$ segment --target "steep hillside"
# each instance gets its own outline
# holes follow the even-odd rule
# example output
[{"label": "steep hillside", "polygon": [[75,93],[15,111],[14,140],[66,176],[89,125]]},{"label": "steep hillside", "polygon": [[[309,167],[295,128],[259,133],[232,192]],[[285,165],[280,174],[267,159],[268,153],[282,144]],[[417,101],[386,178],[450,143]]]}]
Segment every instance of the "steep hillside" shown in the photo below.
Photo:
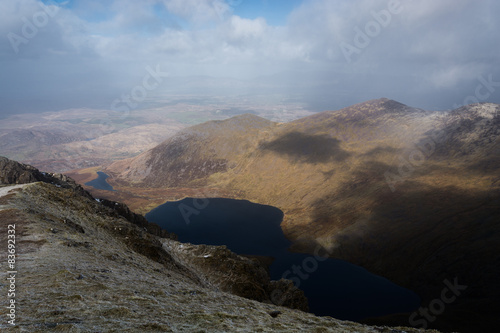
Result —
[{"label": "steep hillside", "polygon": [[172,138],[133,159],[115,162],[110,169],[115,173],[120,173],[126,182],[140,183],[141,187],[170,187],[183,186],[194,183],[200,186],[206,184],[209,176],[219,173],[224,173],[237,167],[237,161],[246,161],[248,152],[256,149],[256,141],[276,126],[274,123],[254,115],[246,114],[220,121],[212,121],[183,130]]},{"label": "steep hillside", "polygon": [[133,159],[112,164],[105,169],[118,192],[106,194],[111,197],[118,196],[136,210],[143,211],[166,200],[179,199],[185,196],[215,196],[241,198],[278,207],[285,213],[282,228],[296,250],[312,252],[320,246],[326,249],[331,256],[348,260],[414,290],[422,297],[424,306],[438,296],[443,287],[443,280],[457,278],[470,286],[463,296],[450,306],[435,324],[445,328],[473,329],[474,325],[459,319],[464,312],[478,312],[477,320],[489,325],[496,324],[491,304],[497,304],[500,287],[494,276],[500,272],[500,225],[500,169],[500,106],[492,104],[477,104],[446,112],[431,112],[413,108],[388,99],[378,99],[355,105],[341,110],[324,112],[284,124],[273,123],[249,114],[223,121],[205,123],[188,129]]},{"label": "steep hillside", "polygon": [[[0,310],[2,331],[13,332],[25,331],[34,332],[56,331],[61,332],[99,331],[104,332],[256,332],[301,332],[305,331],[330,332],[420,332],[416,329],[372,327],[326,317],[320,318],[302,311],[273,305],[268,298],[269,292],[281,290],[291,308],[302,308],[304,299],[302,293],[285,280],[269,282],[265,271],[256,261],[235,255],[223,247],[182,244],[174,240],[155,236],[120,215],[120,211],[106,206],[91,197],[77,192],[72,187],[41,182],[18,185],[7,185],[4,176],[0,188],[0,244],[7,249],[7,239],[15,239],[15,258],[7,267],[7,250],[0,253],[3,268],[0,278],[9,283],[1,286],[6,297],[2,297]],[[26,167],[7,160],[11,170],[17,169],[26,175]],[[30,182],[18,177],[16,183]],[[29,169],[35,174],[39,170]]]}]

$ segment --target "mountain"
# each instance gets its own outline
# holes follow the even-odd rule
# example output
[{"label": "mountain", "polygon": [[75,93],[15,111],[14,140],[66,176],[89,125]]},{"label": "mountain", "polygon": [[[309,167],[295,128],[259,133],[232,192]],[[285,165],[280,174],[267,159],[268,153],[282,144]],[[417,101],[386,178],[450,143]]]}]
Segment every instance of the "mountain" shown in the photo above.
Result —
[{"label": "mountain", "polygon": [[[286,123],[272,122],[251,114],[237,116],[226,120],[206,122],[183,130],[154,148],[130,159],[113,163],[103,169],[117,192],[95,191],[100,195],[119,199],[130,205],[133,210],[144,212],[165,201],[191,196],[198,197],[210,196],[237,198],[278,207],[285,215],[282,227],[285,234],[293,243],[292,250],[312,253],[320,247],[327,251],[331,257],[345,259],[417,292],[422,297],[422,306],[426,307],[439,296],[445,285],[443,281],[458,281],[468,287],[432,325],[447,330],[475,331],[479,322],[486,329],[497,325],[494,306],[499,305],[500,287],[496,277],[500,271],[500,111],[499,105],[485,103],[465,106],[451,111],[433,112],[414,108],[385,98],[357,104],[337,111],[327,111]],[[468,320],[463,313],[474,314],[476,319]],[[85,178],[83,174],[73,173],[75,177]],[[408,315],[401,320],[408,322]]]},{"label": "mountain", "polygon": [[[43,173],[34,168],[0,157],[0,213],[1,243],[15,252],[15,257],[8,257],[8,251],[0,252],[0,261],[10,264],[0,272],[1,284],[6,296],[2,298],[0,313],[4,319],[0,324],[1,331],[68,331],[100,331],[175,332],[179,331],[272,332],[302,332],[306,331],[329,332],[423,332],[413,328],[368,326],[326,317],[318,317],[300,310],[308,306],[303,294],[288,280],[270,281],[265,269],[256,260],[236,255],[222,246],[214,246],[183,244],[174,240],[172,234],[157,235],[139,222],[141,217],[124,213],[127,206],[95,199],[70,179],[63,176]],[[274,306],[268,296],[276,289],[284,295],[286,307]]]},{"label": "mountain", "polygon": [[[141,153],[154,147],[183,128],[212,119],[226,119],[232,116],[245,113],[253,113],[281,121],[294,119],[311,114],[300,102],[288,100],[281,95],[221,97],[223,96],[208,96],[206,94],[196,95],[192,93],[169,95],[162,94],[151,96],[151,102],[125,104],[123,100],[117,99],[120,103],[110,106],[110,110],[82,108],[32,114],[20,114],[1,119],[0,124],[0,155],[52,172],[66,172],[70,170],[99,167],[110,162],[136,156]],[[214,81],[206,77],[194,77],[186,80],[176,80],[170,83],[180,87],[186,83],[190,87],[197,82],[214,86]],[[238,86],[234,80],[216,81],[232,87]],[[91,173],[95,174],[96,169],[92,169]]]}]

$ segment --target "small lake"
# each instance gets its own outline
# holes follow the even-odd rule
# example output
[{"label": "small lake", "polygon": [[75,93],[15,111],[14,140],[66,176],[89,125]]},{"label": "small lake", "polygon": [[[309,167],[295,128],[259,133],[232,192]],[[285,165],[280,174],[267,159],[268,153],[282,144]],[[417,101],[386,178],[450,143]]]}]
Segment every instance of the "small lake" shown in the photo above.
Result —
[{"label": "small lake", "polygon": [[95,189],[104,190],[114,191],[113,187],[108,183],[107,183],[106,179],[110,177],[105,173],[100,171],[96,173],[98,174],[98,178],[95,179],[86,183],[85,184],[85,185],[94,187]]},{"label": "small lake", "polygon": [[339,319],[358,321],[368,317],[374,317],[403,312],[412,312],[420,306],[420,299],[416,294],[362,268],[341,260],[321,258],[301,253],[292,253],[287,250],[291,244],[285,237],[280,226],[283,216],[281,210],[271,206],[255,204],[245,200],[223,199],[219,198],[201,199],[188,198],[175,202],[168,202],[154,209],[146,215],[148,221],[156,223],[165,229],[178,235],[180,241],[196,244],[225,245],[234,252],[240,254],[270,256],[276,258],[270,267],[270,275],[273,280],[278,280],[283,277],[290,279],[303,290],[309,301],[310,311],[318,315],[328,315]]}]

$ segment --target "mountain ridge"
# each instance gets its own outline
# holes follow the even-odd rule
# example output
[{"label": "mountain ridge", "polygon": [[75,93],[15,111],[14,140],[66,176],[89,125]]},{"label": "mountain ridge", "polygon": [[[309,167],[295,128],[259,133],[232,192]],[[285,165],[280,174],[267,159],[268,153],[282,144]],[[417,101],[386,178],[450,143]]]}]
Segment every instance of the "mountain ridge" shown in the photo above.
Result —
[{"label": "mountain ridge", "polygon": [[[108,181],[120,192],[121,198],[135,209],[151,208],[167,200],[177,200],[186,196],[204,197],[204,193],[251,201],[280,208],[285,214],[281,229],[293,243],[292,250],[312,253],[317,246],[327,249],[332,257],[351,261],[417,292],[425,302],[431,301],[442,287],[443,275],[468,276],[468,282],[482,281],[493,290],[477,285],[476,292],[481,295],[476,306],[488,313],[487,305],[500,290],[490,276],[467,273],[467,267],[477,261],[496,271],[495,265],[485,260],[484,253],[498,248],[494,243],[482,244],[473,235],[480,231],[498,237],[497,227],[493,222],[499,215],[498,157],[500,153],[500,105],[486,103],[465,106],[456,110],[435,112],[418,109],[387,99],[376,99],[335,111],[327,111],[290,122],[250,129],[246,132],[232,128],[230,122],[200,124],[168,139],[156,147],[124,163],[117,162],[102,169],[112,177]],[[446,329],[449,322],[460,321],[458,314],[468,301],[466,296],[461,303],[453,304],[441,320]],[[470,235],[460,235],[451,225],[457,218]],[[429,260],[439,251],[443,267],[437,266]],[[397,255],[399,247],[408,249],[401,258]],[[464,246],[460,249],[449,246],[457,241]],[[460,260],[454,267],[443,263],[452,262]],[[478,220],[487,221],[479,225]]]}]

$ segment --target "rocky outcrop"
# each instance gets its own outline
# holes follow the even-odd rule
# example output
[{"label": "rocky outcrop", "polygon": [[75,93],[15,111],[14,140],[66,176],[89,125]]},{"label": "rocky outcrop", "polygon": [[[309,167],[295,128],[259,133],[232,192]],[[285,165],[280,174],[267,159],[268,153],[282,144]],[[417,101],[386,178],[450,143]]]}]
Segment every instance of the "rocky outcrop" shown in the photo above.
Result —
[{"label": "rocky outcrop", "polygon": [[252,259],[235,254],[224,246],[194,245],[167,240],[163,240],[164,246],[173,257],[185,267],[187,267],[201,279],[223,291],[254,300],[283,306],[304,311],[309,311],[308,302],[303,291],[294,286],[292,281],[288,280],[271,281],[266,268],[256,259]]},{"label": "rocky outcrop", "polygon": [[271,302],[274,304],[294,309],[299,309],[305,311],[309,308],[307,299],[304,295],[303,291],[296,287],[291,280],[281,279],[279,280],[274,280],[270,281],[266,288],[267,291],[270,296]]},{"label": "rocky outcrop", "polygon": [[78,184],[71,178],[63,174],[42,172],[30,165],[25,164],[10,160],[4,157],[0,156],[0,185],[5,184],[25,184],[40,181],[53,184],[60,187],[72,189],[80,195],[88,198],[92,198],[91,194],[84,190],[82,186]]},{"label": "rocky outcrop", "polygon": [[163,238],[168,238],[172,239],[177,240],[177,235],[171,233],[154,223],[148,222],[146,218],[139,214],[132,212],[128,206],[122,203],[117,202],[105,199],[98,199],[103,205],[113,210],[118,215],[123,217],[132,223],[141,227],[148,232],[156,236]]},{"label": "rocky outcrop", "polygon": [[40,181],[44,178],[42,173],[35,168],[31,166],[12,161],[4,157],[0,156],[0,184],[24,184],[33,182]]}]

